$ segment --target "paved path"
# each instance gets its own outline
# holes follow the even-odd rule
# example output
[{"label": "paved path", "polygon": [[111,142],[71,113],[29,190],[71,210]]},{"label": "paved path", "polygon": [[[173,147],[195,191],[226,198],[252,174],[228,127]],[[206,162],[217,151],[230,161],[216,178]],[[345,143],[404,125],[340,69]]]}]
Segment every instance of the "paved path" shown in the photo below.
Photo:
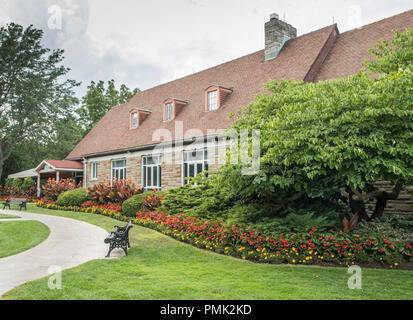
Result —
[{"label": "paved path", "polygon": [[61,217],[37,214],[15,211],[4,211],[0,210],[0,212],[22,217],[22,219],[1,219],[0,223],[10,221],[36,220],[48,226],[50,230],[50,235],[44,242],[29,250],[13,256],[0,259],[0,297],[5,293],[14,288],[26,282],[31,281],[48,276],[50,267],[57,266],[63,270],[74,267],[92,260],[104,258],[109,246],[103,243],[108,233],[104,230],[96,226],[77,220]]}]

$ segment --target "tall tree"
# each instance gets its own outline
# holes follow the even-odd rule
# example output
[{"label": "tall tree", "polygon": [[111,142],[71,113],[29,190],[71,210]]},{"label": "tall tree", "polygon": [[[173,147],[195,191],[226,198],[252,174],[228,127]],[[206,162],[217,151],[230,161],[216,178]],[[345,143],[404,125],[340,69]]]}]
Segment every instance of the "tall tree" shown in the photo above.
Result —
[{"label": "tall tree", "polygon": [[125,85],[123,83],[118,91],[116,88],[114,79],[107,82],[107,88],[104,81],[100,81],[96,84],[93,80],[88,87],[86,95],[82,99],[82,105],[79,110],[79,115],[86,132],[92,129],[96,124],[112,107],[126,103],[131,100],[134,95],[141,91],[138,89],[131,90]]},{"label": "tall tree", "polygon": [[30,26],[25,29],[18,24],[12,23],[0,28],[0,177],[1,177],[4,163],[10,156],[17,146],[26,140],[34,140],[40,143],[52,135],[53,123],[61,117],[62,113],[73,107],[77,102],[72,89],[79,84],[72,80],[61,80],[70,71],[62,65],[63,58],[63,50],[51,50],[42,46],[43,31]]},{"label": "tall tree", "polygon": [[[403,187],[413,184],[413,63],[413,42],[412,31],[409,30],[402,34],[395,33],[394,43],[403,43],[391,47],[384,45],[374,49],[376,60],[368,64],[368,72],[362,72],[347,79],[339,79],[322,82],[305,84],[297,81],[272,81],[265,87],[272,93],[258,95],[255,100],[235,122],[233,128],[238,129],[261,129],[261,168],[257,176],[242,176],[239,166],[225,166],[223,178],[226,184],[234,193],[246,196],[252,193],[260,195],[266,193],[274,197],[289,191],[281,200],[287,206],[289,199],[295,199],[291,194],[299,196],[306,194],[309,198],[324,197],[329,198],[336,193],[347,192],[349,208],[362,219],[374,219],[382,216],[388,201],[397,199]],[[393,183],[393,189],[389,191],[379,190],[375,184],[379,179]],[[366,211],[366,202],[376,199],[376,204],[371,217]],[[370,77],[372,73],[381,73],[380,77]]]}]

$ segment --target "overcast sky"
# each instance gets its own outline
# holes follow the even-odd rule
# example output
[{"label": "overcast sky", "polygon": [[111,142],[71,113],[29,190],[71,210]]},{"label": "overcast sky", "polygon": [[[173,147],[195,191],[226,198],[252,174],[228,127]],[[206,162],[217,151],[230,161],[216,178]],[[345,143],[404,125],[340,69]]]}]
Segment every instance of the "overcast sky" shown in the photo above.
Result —
[{"label": "overcast sky", "polygon": [[[45,31],[44,41],[47,46],[53,48],[61,48],[65,50],[65,65],[71,68],[70,77],[83,83],[77,94],[83,95],[88,84],[92,81],[115,79],[117,84],[123,83],[132,88],[137,87],[143,90],[219,64],[264,48],[264,23],[269,20],[270,13],[278,13],[280,17],[297,28],[300,35],[319,29],[333,23],[333,17],[341,32],[413,9],[412,0],[326,0],[168,0],[21,0],[0,0],[0,25],[12,21],[25,25],[33,24]],[[62,13],[61,25],[59,18],[59,9]]]}]

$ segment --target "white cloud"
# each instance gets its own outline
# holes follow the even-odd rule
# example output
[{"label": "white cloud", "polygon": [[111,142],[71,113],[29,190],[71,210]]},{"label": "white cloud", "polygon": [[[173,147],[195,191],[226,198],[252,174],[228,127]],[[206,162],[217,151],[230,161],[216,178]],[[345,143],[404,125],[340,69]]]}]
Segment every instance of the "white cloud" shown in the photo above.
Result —
[{"label": "white cloud", "polygon": [[[72,69],[70,77],[84,83],[78,95],[83,94],[90,81],[115,79],[118,84],[124,83],[131,88],[137,87],[144,89],[190,74],[264,48],[264,23],[269,19],[269,14],[275,12],[298,29],[300,35],[332,24],[334,18],[341,32],[346,31],[354,20],[349,14],[351,8],[360,8],[362,25],[370,23],[412,8],[411,2],[407,0],[386,1],[360,0],[314,0],[310,1],[288,0],[224,0],[176,0],[172,1],[156,0],[147,1],[139,0],[112,1],[108,0],[0,0],[0,22],[8,19],[24,25],[33,24],[45,31],[44,42],[48,47],[65,49],[65,64]],[[62,9],[62,30],[50,30],[47,26],[49,16],[48,7],[52,5],[59,5]]]}]

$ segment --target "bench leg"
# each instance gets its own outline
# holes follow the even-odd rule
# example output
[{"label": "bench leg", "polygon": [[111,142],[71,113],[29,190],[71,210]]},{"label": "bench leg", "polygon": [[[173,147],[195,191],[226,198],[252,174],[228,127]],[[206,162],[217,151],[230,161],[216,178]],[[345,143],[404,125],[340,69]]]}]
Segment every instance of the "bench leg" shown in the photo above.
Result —
[{"label": "bench leg", "polygon": [[124,250],[125,254],[125,256],[128,256],[128,250],[126,245],[125,247],[121,248]]},{"label": "bench leg", "polygon": [[106,254],[106,258],[109,258],[111,253],[112,252],[114,248],[113,247],[111,243],[107,256]]}]

